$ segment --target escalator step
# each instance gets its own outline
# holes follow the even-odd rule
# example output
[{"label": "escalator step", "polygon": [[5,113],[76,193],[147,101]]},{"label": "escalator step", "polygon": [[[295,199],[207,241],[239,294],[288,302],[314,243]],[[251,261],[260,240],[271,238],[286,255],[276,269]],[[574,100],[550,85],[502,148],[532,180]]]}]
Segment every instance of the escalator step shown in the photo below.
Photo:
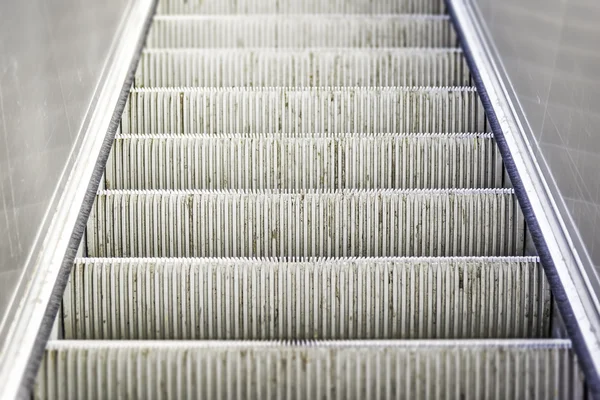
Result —
[{"label": "escalator step", "polygon": [[395,14],[407,13],[430,14],[440,14],[445,12],[445,5],[444,0],[305,0],[301,1],[295,0],[204,0],[200,1],[184,0],[163,0],[158,3],[157,15],[166,14],[291,14],[326,13],[355,14],[359,13],[370,14],[384,14],[388,13]]},{"label": "escalator step", "polygon": [[456,34],[448,16],[404,15],[383,15],[369,16],[347,15],[300,14],[296,15],[272,15],[238,16],[234,15],[206,16],[195,15],[183,16],[159,16],[155,17],[146,42],[146,48],[208,48],[279,47],[292,48],[315,47],[365,47],[370,48],[393,47],[457,47],[458,43]]},{"label": "escalator step", "polygon": [[524,238],[523,218],[512,189],[469,190],[357,190],[288,192],[266,190],[253,192],[245,191],[101,191],[96,199],[87,228],[88,253],[89,257],[271,257],[432,256],[503,256],[523,254]]},{"label": "escalator step", "polygon": [[76,262],[63,301],[65,339],[345,339],[508,338],[544,337],[549,335],[551,300],[548,284],[537,258],[411,258],[329,259],[81,259]]},{"label": "escalator step", "polygon": [[503,186],[503,162],[491,134],[335,135],[324,137],[317,135],[248,135],[196,135],[117,135],[105,171],[105,189],[297,189],[380,189],[461,188],[497,188]]},{"label": "escalator step", "polygon": [[284,132],[294,134],[318,133],[323,134],[346,133],[429,133],[486,132],[487,126],[484,109],[475,89],[467,87],[435,88],[198,88],[144,88],[132,90],[122,117],[121,133],[146,134],[170,134],[181,133],[212,134],[245,133],[267,134]]},{"label": "escalator step", "polygon": [[308,50],[274,49],[164,49],[146,50],[142,55],[135,77],[135,88],[160,86],[179,87],[266,87],[281,86],[285,87],[396,86],[466,86],[471,84],[470,74],[461,50],[454,49],[312,49]]},{"label": "escalator step", "polygon": [[52,399],[120,398],[163,399],[199,398],[216,399],[228,398],[271,399],[395,398],[418,399],[453,397],[459,399],[516,398],[539,399],[583,399],[579,368],[571,352],[570,342],[565,340],[472,340],[468,341],[413,341],[281,342],[183,341],[179,342],[93,341],[50,341],[40,372],[34,397]]},{"label": "escalator step", "polygon": [[59,339],[48,342],[33,396],[38,399],[178,398],[427,399],[584,398],[585,385],[569,340],[561,340],[561,324],[544,270],[530,245],[524,220],[455,31],[444,0],[160,0],[154,16],[87,227],[82,249],[69,277],[56,325]]}]

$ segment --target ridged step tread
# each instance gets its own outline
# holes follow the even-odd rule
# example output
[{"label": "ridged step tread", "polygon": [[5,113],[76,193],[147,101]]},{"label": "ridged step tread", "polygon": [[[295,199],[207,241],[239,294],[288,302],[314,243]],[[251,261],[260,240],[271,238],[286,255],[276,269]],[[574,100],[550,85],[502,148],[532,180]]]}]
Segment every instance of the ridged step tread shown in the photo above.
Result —
[{"label": "ridged step tread", "polygon": [[157,14],[277,14],[333,13],[342,14],[383,14],[388,13],[395,14],[406,13],[429,14],[443,14],[446,9],[444,0],[301,0],[280,0],[276,1],[270,0],[160,0],[157,9]]},{"label": "ridged step tread", "polygon": [[304,50],[282,49],[156,49],[143,51],[135,77],[134,87],[157,87],[161,86],[178,87],[268,87],[281,86],[285,87],[394,86],[466,86],[471,84],[470,74],[461,50],[455,49],[352,49],[308,49]]},{"label": "ridged step tread", "polygon": [[48,343],[35,390],[35,398],[64,399],[127,398],[150,399],[204,398],[209,399],[236,398],[261,399],[335,399],[356,398],[417,399],[450,397],[464,399],[583,399],[582,384],[578,365],[568,340],[490,340],[486,341],[400,341],[302,342],[296,343],[276,342],[186,341],[182,342],[88,341],[52,341]]},{"label": "ridged step tread", "polygon": [[456,34],[448,16],[404,15],[380,15],[368,16],[350,15],[299,14],[295,15],[215,16],[155,16],[147,38],[146,48],[216,48],[271,47],[290,48],[323,47],[363,47],[367,48],[394,47],[457,47],[458,43]]},{"label": "ridged step tread", "polygon": [[468,133],[489,131],[484,111],[467,68],[443,0],[161,0],[153,22],[108,165],[103,188],[97,196],[86,231],[86,258],[77,259],[62,300],[61,325],[68,340],[49,341],[35,389],[34,398],[372,398],[584,398],[581,374],[569,340],[539,339],[550,335],[552,299],[539,259],[525,256],[525,224],[512,189],[504,189],[503,165],[490,135]]},{"label": "ridged step tread", "polygon": [[524,221],[512,189],[491,189],[487,190],[428,190],[402,191],[394,190],[364,191],[360,190],[288,192],[272,190],[253,191],[101,191],[97,196],[87,228],[87,249],[89,257],[254,257],[301,256],[305,257],[376,256],[502,256],[523,255]]},{"label": "ridged step tread", "polygon": [[353,339],[506,338],[548,337],[550,324],[551,294],[541,266],[536,258],[409,258],[337,259],[82,259],[76,260],[63,300],[63,326],[66,339]]},{"label": "ridged step tread", "polygon": [[146,134],[215,134],[248,133],[266,134],[286,132],[291,134],[377,133],[432,133],[487,132],[485,112],[476,90],[472,87],[386,88],[144,88],[132,90],[122,116],[121,133]]},{"label": "ridged step tread", "polygon": [[123,135],[116,136],[105,172],[105,189],[164,189],[169,190],[192,189],[344,189],[495,188],[504,186],[503,161],[491,134],[335,135],[324,137],[320,135],[217,135],[209,137],[200,135]]}]

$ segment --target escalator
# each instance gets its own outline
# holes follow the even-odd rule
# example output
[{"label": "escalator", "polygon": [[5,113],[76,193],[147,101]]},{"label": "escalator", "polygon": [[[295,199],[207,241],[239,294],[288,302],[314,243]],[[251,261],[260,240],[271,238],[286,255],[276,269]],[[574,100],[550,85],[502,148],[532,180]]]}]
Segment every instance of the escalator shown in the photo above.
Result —
[{"label": "escalator", "polygon": [[531,245],[528,230],[443,0],[198,1],[168,0],[159,3],[87,227],[80,257],[75,260],[57,321],[61,335],[48,342],[34,391],[34,398],[458,398],[584,398],[585,386],[569,339],[564,335],[544,271]]}]

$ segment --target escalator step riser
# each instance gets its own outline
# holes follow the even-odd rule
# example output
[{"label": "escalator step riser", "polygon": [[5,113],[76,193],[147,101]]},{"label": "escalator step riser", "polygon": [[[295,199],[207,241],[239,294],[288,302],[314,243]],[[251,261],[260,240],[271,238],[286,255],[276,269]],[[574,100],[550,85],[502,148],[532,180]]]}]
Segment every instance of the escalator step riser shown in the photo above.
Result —
[{"label": "escalator step riser", "polygon": [[103,191],[98,194],[87,229],[88,255],[92,257],[218,257],[337,256],[507,256],[523,254],[524,230],[523,218],[512,189],[495,190],[423,191],[355,191],[287,193],[272,191],[250,192],[198,192],[173,192],[159,191],[135,192]]},{"label": "escalator step riser", "polygon": [[262,15],[258,16],[175,16],[155,17],[146,42],[146,48],[216,48],[271,47],[290,48],[321,47],[365,47],[369,48],[394,47],[457,47],[458,41],[449,18],[445,16],[426,16],[394,15],[364,16],[342,15]]},{"label": "escalator step riser", "polygon": [[157,87],[161,86],[180,87],[310,87],[371,86],[466,86],[471,84],[470,74],[461,50],[392,49],[333,49],[299,50],[256,49],[212,50],[148,50],[143,53],[135,77],[135,87]]},{"label": "escalator step riser", "polygon": [[270,134],[283,132],[297,134],[317,133],[322,134],[349,133],[432,133],[487,132],[485,112],[477,93],[473,88],[456,88],[328,88],[294,89],[285,88],[227,89],[206,89],[200,88],[174,89],[135,89],[131,92],[122,117],[121,132],[137,134],[174,134],[178,133],[209,134],[247,133]]},{"label": "escalator step riser", "polygon": [[116,137],[105,174],[105,189],[114,189],[342,189],[498,188],[503,186],[503,162],[491,134],[455,135],[396,135],[317,137],[294,138],[259,135],[192,136],[158,135],[120,135]]},{"label": "escalator step riser", "polygon": [[261,259],[83,259],[76,262],[63,301],[63,323],[66,339],[201,339],[357,339],[506,338],[545,337],[549,334],[551,302],[549,288],[541,267],[535,258],[494,258],[454,259],[438,258],[434,259],[356,259],[302,260],[291,262]]},{"label": "escalator step riser", "polygon": [[464,399],[510,398],[545,399],[582,399],[580,372],[567,340],[547,341],[399,342],[375,343],[354,342],[295,345],[273,343],[225,342],[50,342],[41,368],[35,394],[37,398],[60,399],[134,398],[180,399],[184,398],[315,399],[353,398],[422,399],[452,397]]},{"label": "escalator step riser", "polygon": [[428,14],[443,14],[446,8],[443,0],[325,0],[284,0],[275,1],[269,0],[205,0],[201,1],[179,0],[161,0],[157,9],[157,15],[168,14],[285,14],[308,14],[327,13],[350,14],[401,14],[405,13]]}]

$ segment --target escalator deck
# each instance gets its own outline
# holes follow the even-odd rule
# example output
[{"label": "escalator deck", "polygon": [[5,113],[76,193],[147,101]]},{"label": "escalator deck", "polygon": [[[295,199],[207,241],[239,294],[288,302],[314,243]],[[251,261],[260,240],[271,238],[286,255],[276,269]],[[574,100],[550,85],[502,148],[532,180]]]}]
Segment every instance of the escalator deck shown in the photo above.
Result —
[{"label": "escalator deck", "polygon": [[473,398],[582,398],[585,391],[570,340],[553,337],[555,321],[552,294],[538,258],[528,253],[526,226],[455,33],[442,0],[280,0],[166,0],[159,3],[87,227],[84,256],[76,260],[61,304],[61,337],[48,343],[33,395],[36,399],[125,398],[358,398]]}]

